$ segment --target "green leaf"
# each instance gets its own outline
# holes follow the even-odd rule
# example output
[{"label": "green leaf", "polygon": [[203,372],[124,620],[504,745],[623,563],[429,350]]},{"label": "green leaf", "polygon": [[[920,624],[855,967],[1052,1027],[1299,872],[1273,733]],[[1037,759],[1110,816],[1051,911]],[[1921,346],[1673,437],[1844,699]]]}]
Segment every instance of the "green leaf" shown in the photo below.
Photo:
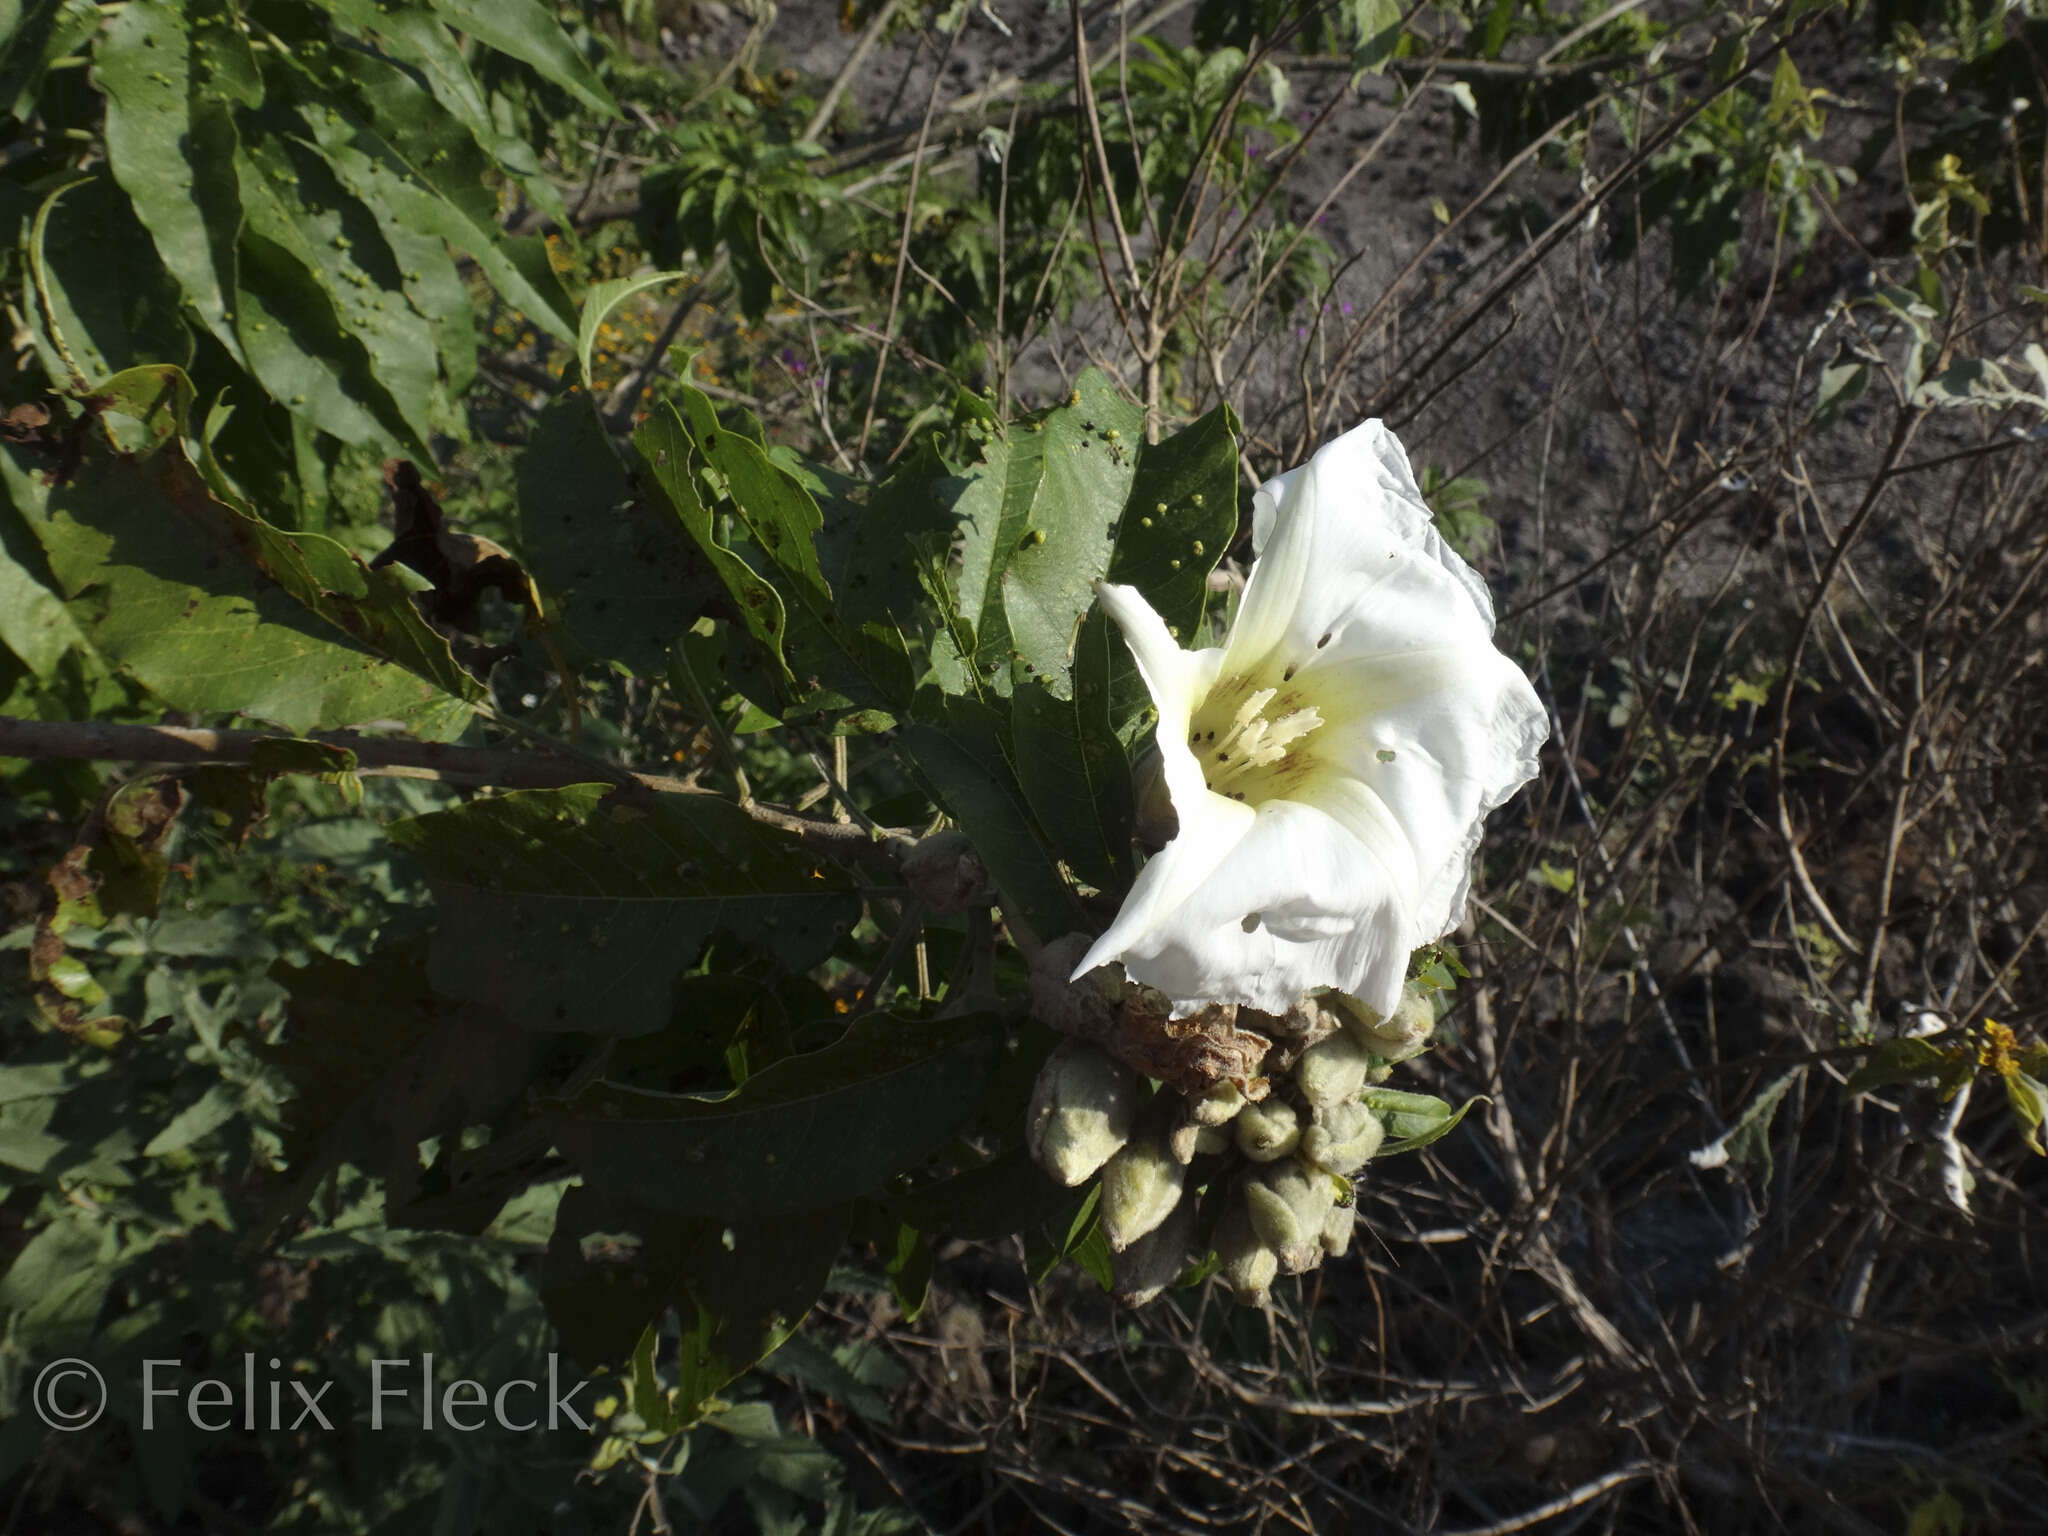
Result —
[{"label": "green leaf", "polygon": [[1455,1128],[1475,1105],[1485,1101],[1484,1096],[1475,1096],[1454,1110],[1444,1101],[1433,1096],[1375,1087],[1366,1089],[1362,1097],[1366,1107],[1385,1123],[1388,1137],[1377,1155],[1384,1156],[1419,1150],[1435,1142]]},{"label": "green leaf", "polygon": [[1041,938],[1048,940],[1083,926],[1083,917],[1051,851],[1037,828],[998,715],[986,705],[962,697],[943,697],[898,733],[902,759],[968,836],[996,884]]},{"label": "green leaf", "polygon": [[671,408],[658,409],[635,433],[633,442],[646,470],[649,485],[663,497],[710,564],[731,599],[741,624],[772,660],[781,683],[792,688],[796,680],[783,650],[788,617],[780,595],[721,537],[710,512],[696,489],[693,445],[679,415]]},{"label": "green leaf", "polygon": [[823,1288],[848,1227],[847,1211],[816,1211],[802,1220],[689,1221],[587,1186],[570,1189],[562,1202],[540,1282],[550,1321],[575,1357],[591,1367],[626,1356],[649,1323],[673,1305],[681,1322],[668,1407],[679,1424],[694,1422],[720,1390],[789,1339]]},{"label": "green leaf", "polygon": [[[99,175],[52,191],[37,216],[32,254],[50,339],[81,371],[87,388],[140,363],[188,364],[193,350],[192,336],[180,318],[181,294],[154,252],[125,195],[109,176]],[[50,366],[51,378],[63,381],[64,367]]]},{"label": "green leaf", "polygon": [[99,30],[103,12],[93,0],[65,0],[60,4],[31,4],[28,17],[21,17],[21,0],[8,0],[0,6],[0,113],[26,121],[34,115],[36,101],[51,65],[77,50]]},{"label": "green leaf", "polygon": [[434,10],[452,26],[495,49],[521,61],[598,113],[615,118],[619,110],[588,62],[575,49],[550,10],[536,0],[428,0]]},{"label": "green leaf", "polygon": [[[330,110],[302,109],[300,119],[339,173],[351,179],[359,196],[384,218],[424,237],[445,240],[474,260],[498,292],[534,324],[564,342],[576,337],[575,315],[538,237],[508,238],[497,227],[495,197],[483,180],[493,168],[472,137],[453,127],[443,107],[469,99],[455,87],[430,98],[410,75],[375,57],[352,60],[352,82],[361,103],[337,102]],[[402,7],[381,14],[366,0],[363,7],[392,25],[409,18],[448,43],[444,28]],[[495,133],[478,92],[473,130],[489,139]],[[476,93],[475,83],[450,43],[450,64]],[[504,145],[492,143],[502,163]],[[430,82],[441,78],[423,66]],[[423,283],[431,272],[420,266]]]},{"label": "green leaf", "polygon": [[1121,397],[1104,376],[1092,369],[1081,377],[1070,402],[988,441],[955,507],[962,528],[958,579],[959,613],[974,627],[984,665],[1007,658],[987,654],[998,645],[1061,698],[1070,693],[1073,652],[1080,620],[1094,602],[1093,583],[1107,572],[1142,441],[1143,411]]},{"label": "green leaf", "polygon": [[61,1216],[34,1235],[20,1250],[0,1283],[0,1315],[9,1315],[10,1332],[39,1354],[60,1355],[84,1347],[93,1336],[95,1322],[116,1269],[105,1255],[107,1234],[86,1217]]},{"label": "green leaf", "polygon": [[242,217],[232,163],[234,130],[222,105],[192,102],[189,40],[184,8],[164,0],[137,0],[108,16],[94,52],[93,79],[106,96],[105,141],[110,168],[196,315],[238,362],[244,353],[229,311],[236,273],[234,249]]},{"label": "green leaf", "polygon": [[1775,1115],[1788,1089],[1804,1075],[1801,1067],[1780,1074],[1754,1096],[1728,1131],[1709,1145],[1690,1154],[1690,1160],[1695,1167],[1710,1168],[1729,1165],[1755,1173],[1761,1181],[1768,1183],[1774,1168],[1770,1134]]},{"label": "green leaf", "polygon": [[[48,487],[11,444],[0,455],[0,479],[44,546],[55,581],[93,647],[175,708],[258,716],[297,732],[395,718],[424,734],[442,739],[460,729],[479,690],[448,658],[446,644],[423,624],[402,588],[365,569],[339,545],[316,535],[286,536],[210,495],[179,449],[141,462],[94,452],[67,485]],[[354,642],[353,635],[379,642],[436,675],[434,682],[386,661]]]},{"label": "green leaf", "polygon": [[[1200,646],[1208,576],[1235,538],[1238,516],[1238,422],[1228,406],[1221,406],[1172,436],[1142,449],[1106,579],[1137,588],[1185,647]],[[1134,720],[1149,704],[1149,697],[1124,646],[1112,647],[1112,715],[1119,735],[1128,741]]]},{"label": "green leaf", "polygon": [[871,1192],[945,1145],[971,1116],[994,1063],[997,1035],[990,1016],[922,1020],[877,1013],[857,1020],[834,1045],[774,1063],[722,1098],[667,1094],[603,1083],[577,1097],[554,1123],[555,1143],[593,1184],[658,1210],[708,1219],[743,1210],[751,1217],[788,1216],[834,1206]]},{"label": "green leaf", "polygon": [[2048,1152],[2044,1147],[2041,1128],[2048,1113],[2048,1087],[2023,1071],[2016,1070],[2000,1073],[2012,1113],[2019,1123],[2024,1143],[2039,1156]]},{"label": "green leaf", "polygon": [[102,411],[127,418],[141,429],[139,437],[144,455],[184,432],[196,397],[194,387],[183,369],[171,362],[134,366],[109,377],[94,392],[94,402]]},{"label": "green leaf", "polygon": [[1402,39],[1403,7],[1400,0],[1349,0],[1348,17],[1355,35],[1352,57],[1353,70],[1377,74],[1396,56]]},{"label": "green leaf", "polygon": [[926,595],[918,573],[920,560],[946,555],[957,523],[944,495],[946,468],[929,441],[912,448],[894,475],[871,491],[864,506],[826,492],[825,485],[814,486],[823,520],[817,536],[819,566],[838,602],[841,621],[851,625],[878,623],[912,633],[925,621]]},{"label": "green leaf", "polygon": [[[82,631],[52,587],[47,557],[30,532],[34,513],[26,506],[18,517],[13,511],[0,511],[0,645],[13,653],[39,681],[48,681],[67,652],[86,643]],[[18,493],[29,497],[32,505],[40,502],[43,492],[38,484],[20,485],[17,480],[17,461],[9,459],[0,471],[0,481],[12,502]]]},{"label": "green leaf", "polygon": [[712,593],[714,583],[684,531],[665,509],[638,496],[586,400],[558,399],[535,422],[516,469],[522,543],[529,572],[549,605],[552,617],[587,655],[622,661],[640,675],[659,675],[666,664],[669,645],[692,625]]},{"label": "green leaf", "polygon": [[[429,983],[425,940],[381,945],[359,966],[318,955],[303,966],[273,965],[270,977],[290,994],[285,1031],[261,1049],[261,1056],[297,1090],[283,1110],[285,1159],[304,1190],[319,1173],[347,1161],[386,1182],[385,1205],[394,1215],[410,1201],[421,1177],[420,1142],[432,1136],[498,1120],[524,1094],[548,1047],[543,1038],[517,1033],[490,1010],[436,996]],[[502,1189],[475,1218],[476,1230],[488,1222],[506,1198]]]},{"label": "green leaf", "polygon": [[523,1028],[631,1035],[657,1030],[668,1020],[676,979],[721,930],[758,944],[793,972],[815,963],[860,911],[848,878],[836,865],[818,863],[794,837],[755,822],[737,807],[712,795],[671,795],[652,807],[611,798],[613,785],[589,784],[564,789],[510,793],[395,824],[388,835],[422,862],[433,884],[440,920],[432,951],[431,979],[442,994],[493,1004]]},{"label": "green leaf", "polygon": [[185,1149],[234,1118],[243,1108],[243,1091],[228,1083],[216,1083],[197,1100],[181,1111],[143,1147],[143,1156],[155,1158]]},{"label": "green leaf", "polygon": [[723,428],[708,397],[686,385],[681,390],[682,417],[691,442],[702,461],[699,478],[722,494],[721,509],[729,506],[772,568],[761,572],[780,592],[790,623],[785,649],[799,680],[831,690],[866,708],[900,709],[908,704],[912,683],[909,663],[900,633],[887,624],[848,625],[818,562],[817,540],[823,516],[809,491],[748,434]]},{"label": "green leaf", "polygon": [[253,369],[273,396],[341,440],[360,444],[391,440],[419,462],[432,464],[430,406],[439,368],[431,330],[403,298],[401,272],[370,211],[341,187],[322,158],[275,134],[253,134],[239,147],[234,163],[246,222],[240,247],[242,310],[237,327]]},{"label": "green leaf", "polygon": [[[478,180],[488,168],[513,176],[536,208],[559,222],[567,222],[566,210],[529,144],[500,126],[493,112],[494,97],[479,83],[457,38],[426,9],[416,4],[387,5],[378,0],[314,0],[320,7],[371,44],[350,60],[348,85],[374,110],[380,134],[399,146],[415,169],[479,223],[495,225],[496,199]],[[407,67],[396,70],[380,54]]]},{"label": "green leaf", "polygon": [[581,378],[587,386],[591,376],[592,356],[599,327],[607,316],[630,297],[651,288],[686,279],[692,274],[680,271],[664,271],[639,276],[602,281],[591,285],[585,296],[577,333],[577,357]]},{"label": "green leaf", "polygon": [[1121,891],[1129,876],[1133,796],[1130,767],[1112,721],[1111,708],[1118,662],[1128,660],[1121,637],[1112,637],[1110,621],[1098,607],[1084,620],[1077,648],[1072,697],[1060,700],[1048,686],[1021,683],[1013,693],[1011,724],[1019,781],[1033,812],[1052,845],[1082,878],[1102,891]]},{"label": "green leaf", "polygon": [[1949,1053],[1939,1046],[1916,1037],[1899,1037],[1880,1042],[1844,1082],[1843,1092],[1852,1098],[1880,1087],[1924,1079],[1936,1073],[1949,1059]]}]

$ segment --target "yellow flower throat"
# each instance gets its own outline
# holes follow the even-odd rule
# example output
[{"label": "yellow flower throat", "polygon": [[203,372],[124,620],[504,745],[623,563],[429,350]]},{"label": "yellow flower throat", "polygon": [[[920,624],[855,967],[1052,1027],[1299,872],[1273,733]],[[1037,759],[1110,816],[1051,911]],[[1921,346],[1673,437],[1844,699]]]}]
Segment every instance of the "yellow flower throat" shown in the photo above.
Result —
[{"label": "yellow flower throat", "polygon": [[1295,689],[1282,698],[1278,688],[1268,687],[1247,691],[1233,714],[1223,717],[1230,701],[1248,686],[1248,680],[1239,680],[1235,686],[1214,689],[1194,715],[1188,743],[1211,790],[1252,806],[1283,795],[1309,765],[1304,754],[1289,749],[1325,723],[1318,707],[1302,704]]}]

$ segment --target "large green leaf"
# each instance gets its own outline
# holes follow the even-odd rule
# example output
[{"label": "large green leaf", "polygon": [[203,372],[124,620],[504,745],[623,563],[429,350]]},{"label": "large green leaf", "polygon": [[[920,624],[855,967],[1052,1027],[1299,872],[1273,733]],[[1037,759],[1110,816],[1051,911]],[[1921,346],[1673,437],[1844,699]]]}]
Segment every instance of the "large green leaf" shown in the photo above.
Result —
[{"label": "large green leaf", "polygon": [[650,1323],[674,1305],[682,1327],[674,1369],[673,1423],[686,1424],[698,1417],[714,1394],[788,1340],[821,1292],[848,1231],[846,1209],[814,1211],[800,1220],[719,1217],[697,1222],[646,1207],[607,1190],[585,1186],[571,1189],[561,1203],[540,1283],[550,1320],[571,1352],[588,1366],[614,1362],[629,1354]]},{"label": "large green leaf", "polygon": [[516,470],[522,543],[529,571],[558,622],[585,653],[623,662],[642,675],[658,675],[666,665],[669,646],[692,625],[711,593],[713,582],[682,528],[664,511],[638,495],[585,398],[565,398],[552,403],[535,423]]},{"label": "large green leaf", "polygon": [[436,996],[428,984],[426,944],[418,939],[379,947],[359,966],[316,954],[304,966],[275,965],[270,976],[290,994],[284,1032],[262,1047],[262,1055],[296,1090],[282,1111],[284,1156],[298,1181],[347,1161],[387,1181],[390,1207],[405,1204],[419,1181],[421,1140],[501,1118],[519,1099],[542,1062],[547,1042],[512,1030],[489,1009]]},{"label": "large green leaf", "polygon": [[922,1020],[877,1013],[856,1021],[834,1045],[775,1063],[723,1097],[664,1094],[604,1082],[576,1098],[554,1124],[556,1143],[593,1185],[680,1215],[710,1219],[743,1210],[753,1217],[799,1215],[871,1193],[945,1145],[974,1112],[996,1057],[997,1031],[990,1016]]},{"label": "large green leaf", "polygon": [[928,442],[912,450],[893,476],[873,488],[863,505],[840,497],[820,497],[823,522],[816,541],[820,568],[836,598],[842,622],[850,625],[881,624],[909,633],[920,628],[928,604],[919,573],[919,561],[945,560],[958,522],[945,497],[945,466]]},{"label": "large green leaf", "polygon": [[[494,168],[475,137],[464,133],[444,109],[448,100],[429,95],[408,72],[375,57],[356,57],[349,67],[355,101],[337,100],[327,109],[306,108],[301,117],[339,173],[351,177],[361,198],[405,227],[450,243],[473,259],[502,296],[536,325],[565,342],[576,335],[573,310],[538,238],[508,239],[497,228],[495,196],[484,180]],[[490,147],[505,169],[506,146],[493,142]],[[412,14],[401,7],[386,16],[391,23]],[[446,41],[445,32],[428,18],[421,23]],[[488,110],[479,106],[483,130],[489,129]],[[466,74],[458,52],[453,61]]]},{"label": "large green leaf", "polygon": [[491,47],[521,61],[595,111],[616,117],[618,109],[589,63],[573,47],[551,10],[536,0],[428,0],[434,10],[451,25]]},{"label": "large green leaf", "polygon": [[[69,483],[45,487],[35,466],[10,444],[0,460],[7,492],[42,543],[55,581],[92,646],[176,709],[254,715],[298,732],[380,719],[400,719],[421,734],[444,738],[460,729],[479,690],[455,665],[444,642],[422,623],[402,587],[370,572],[337,544],[315,535],[287,535],[211,496],[181,452],[162,452],[144,462],[93,451]],[[350,636],[408,654],[433,680],[381,659]]]},{"label": "large green leaf", "polygon": [[1142,437],[1143,414],[1095,370],[1087,372],[1065,404],[989,440],[954,508],[961,525],[961,556],[957,579],[959,611],[978,636],[982,665],[1015,659],[1063,698],[1069,692],[1072,651],[1080,619],[1093,603],[1093,584],[1108,568],[1118,520],[1123,511]]},{"label": "large green leaf", "polygon": [[[58,595],[48,585],[48,560],[30,532],[28,520],[0,510],[0,644],[20,659],[38,679],[48,680],[66,652],[84,643],[84,635]],[[5,482],[10,501],[14,498],[17,465],[11,460],[5,465]],[[39,497],[39,487],[22,487],[32,497]]]},{"label": "large green leaf", "polygon": [[[1121,523],[1106,579],[1137,588],[1185,647],[1200,647],[1209,575],[1235,537],[1238,517],[1238,451],[1235,416],[1226,404],[1168,438],[1141,450],[1128,506]],[[1110,647],[1107,709],[1118,738],[1129,743],[1150,706],[1149,696],[1122,642]]]},{"label": "large green leaf", "polygon": [[716,490],[768,562],[761,575],[776,584],[790,623],[784,651],[799,679],[813,689],[821,686],[863,706],[900,709],[908,705],[912,682],[910,665],[900,633],[888,623],[855,624],[838,608],[819,561],[817,541],[823,515],[809,491],[748,434],[723,428],[708,397],[687,386],[682,391],[682,419],[702,467],[698,480]]},{"label": "large green leaf", "polygon": [[1127,665],[1125,646],[1099,607],[1083,619],[1069,697],[1061,698],[1050,687],[1034,682],[1019,683],[1012,697],[1011,732],[1020,784],[1035,816],[1055,848],[1080,876],[1102,890],[1120,891],[1129,876],[1133,796],[1130,767],[1114,727],[1110,708],[1116,674]]},{"label": "large green leaf", "polygon": [[[125,194],[108,176],[100,175],[53,191],[37,220],[35,251],[43,321],[51,340],[82,372],[87,387],[140,363],[188,364],[193,350],[192,336],[179,316],[182,295],[159,261]],[[50,366],[51,378],[64,380],[64,368]]]},{"label": "large green leaf", "polygon": [[[438,370],[432,331],[403,297],[402,274],[373,214],[339,185],[319,155],[294,147],[275,132],[252,134],[238,150],[235,163],[246,222],[241,248],[241,288],[262,312],[243,315],[240,331],[253,367],[273,394],[343,441],[362,443],[387,435],[419,462],[432,463],[429,413]],[[270,334],[274,330],[290,340],[303,357],[294,359]]]},{"label": "large green leaf", "polygon": [[424,863],[435,891],[440,922],[432,952],[432,982],[445,995],[491,1003],[524,1028],[629,1035],[650,1032],[668,1022],[677,982],[713,935],[723,931],[760,946],[793,971],[815,963],[860,910],[847,877],[834,865],[818,863],[792,836],[764,826],[715,795],[677,795],[650,806],[611,799],[612,785],[509,793],[396,824],[389,835]]},{"label": "large green leaf", "polygon": [[585,296],[577,329],[576,352],[581,380],[587,385],[591,377],[592,358],[599,329],[606,317],[628,299],[641,292],[687,278],[689,274],[677,271],[663,271],[631,277],[608,280],[592,284]]},{"label": "large green leaf", "polygon": [[93,75],[108,100],[104,131],[109,166],[197,317],[238,360],[243,349],[230,311],[235,277],[234,245],[242,221],[232,165],[233,128],[222,105],[192,102],[189,38],[184,8],[165,0],[136,0],[108,16],[94,53]]},{"label": "large green leaf", "polygon": [[[404,116],[430,129],[430,142],[414,143],[410,132],[394,134],[415,158],[441,167],[444,173],[461,174],[451,162],[479,151],[499,171],[514,178],[533,206],[557,222],[567,223],[568,215],[558,192],[530,145],[501,121],[494,108],[504,104],[480,83],[463,42],[426,7],[416,3],[388,4],[381,0],[313,0],[347,30],[355,31],[371,48],[404,66],[408,75],[426,87],[399,93],[419,96],[427,111],[409,110]],[[347,71],[359,95],[388,95],[394,71],[372,68],[385,78],[366,92],[363,65],[383,66],[383,59],[364,60],[364,50],[349,49]],[[486,199],[469,205],[470,216],[487,223],[495,218],[495,201]]]},{"label": "large green leaf", "polygon": [[994,881],[1041,937],[1050,939],[1083,926],[1082,915],[1036,823],[1013,761],[1002,718],[986,705],[966,698],[933,696],[922,699],[921,718],[903,727],[899,738],[903,762],[929,786],[935,797],[971,840]]},{"label": "large green leaf", "polygon": [[1136,587],[1186,646],[1194,643],[1206,600],[1208,575],[1231,544],[1237,528],[1239,472],[1235,414],[1225,404],[1157,444],[1142,447],[1107,575],[1110,581]]},{"label": "large green leaf", "polygon": [[364,213],[372,219],[392,260],[384,275],[388,313],[395,319],[403,318],[403,308],[391,300],[390,287],[402,292],[412,311],[428,323],[432,352],[438,353],[451,393],[461,393],[474,377],[477,342],[474,301],[457,269],[448,247],[493,246],[493,234],[470,227],[456,208],[407,175],[404,167],[378,155],[378,140],[347,115],[306,106],[299,109],[296,127],[311,137],[325,166],[351,193],[338,216],[359,227]]},{"label": "large green leaf", "polygon": [[663,499],[702,552],[724,588],[743,627],[770,657],[782,684],[794,687],[795,679],[784,650],[789,617],[778,591],[760,576],[722,535],[697,488],[692,441],[672,406],[657,410],[634,434],[634,445],[641,458],[650,490]]}]

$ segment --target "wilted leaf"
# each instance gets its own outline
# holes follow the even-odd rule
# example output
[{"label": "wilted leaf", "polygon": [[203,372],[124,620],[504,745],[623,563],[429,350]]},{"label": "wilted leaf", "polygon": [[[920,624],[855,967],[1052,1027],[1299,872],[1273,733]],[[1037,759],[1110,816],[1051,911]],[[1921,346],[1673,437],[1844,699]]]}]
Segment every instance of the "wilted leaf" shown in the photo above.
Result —
[{"label": "wilted leaf", "polygon": [[1733,1126],[1713,1142],[1688,1156],[1695,1167],[1712,1168],[1730,1165],[1755,1173],[1761,1182],[1769,1182],[1774,1167],[1770,1136],[1775,1114],[1788,1089],[1803,1076],[1804,1068],[1796,1068],[1779,1075],[1756,1094],[1744,1108]]}]

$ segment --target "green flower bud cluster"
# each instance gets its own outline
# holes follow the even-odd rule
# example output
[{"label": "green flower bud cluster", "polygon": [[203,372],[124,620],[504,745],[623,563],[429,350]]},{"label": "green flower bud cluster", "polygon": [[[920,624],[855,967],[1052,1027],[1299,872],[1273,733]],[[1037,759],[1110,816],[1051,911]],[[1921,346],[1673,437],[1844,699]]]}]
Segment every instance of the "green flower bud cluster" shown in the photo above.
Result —
[{"label": "green flower bud cluster", "polygon": [[1428,997],[1410,991],[1393,1019],[1384,1019],[1346,998],[1321,998],[1303,1005],[1310,1015],[1322,1004],[1320,1027],[1274,1031],[1284,1042],[1267,1057],[1266,1076],[1185,1095],[1165,1086],[1149,1096],[1146,1081],[1102,1048],[1070,1039],[1056,1049],[1041,1072],[1032,1101],[1028,1137],[1031,1153],[1050,1174],[1071,1187],[1099,1175],[1098,1211],[1120,1299],[1136,1305],[1153,1299],[1213,1249],[1220,1277],[1242,1303],[1262,1304],[1278,1276],[1305,1272],[1348,1250],[1354,1222],[1351,1185],[1386,1141],[1386,1126],[1361,1099],[1368,1087],[1384,1079],[1392,1060],[1424,1049],[1435,1017]]}]

